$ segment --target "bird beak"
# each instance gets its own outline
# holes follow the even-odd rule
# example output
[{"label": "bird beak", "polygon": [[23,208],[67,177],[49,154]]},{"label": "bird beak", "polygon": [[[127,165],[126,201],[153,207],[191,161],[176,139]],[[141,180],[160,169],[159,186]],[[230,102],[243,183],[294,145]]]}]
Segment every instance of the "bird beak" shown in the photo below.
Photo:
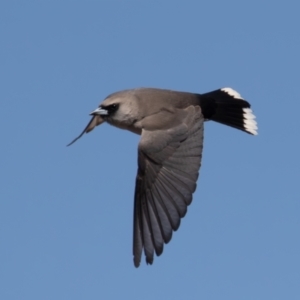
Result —
[{"label": "bird beak", "polygon": [[98,107],[98,108],[90,113],[90,115],[96,116],[97,115],[108,115],[108,111],[107,110],[100,107]]}]

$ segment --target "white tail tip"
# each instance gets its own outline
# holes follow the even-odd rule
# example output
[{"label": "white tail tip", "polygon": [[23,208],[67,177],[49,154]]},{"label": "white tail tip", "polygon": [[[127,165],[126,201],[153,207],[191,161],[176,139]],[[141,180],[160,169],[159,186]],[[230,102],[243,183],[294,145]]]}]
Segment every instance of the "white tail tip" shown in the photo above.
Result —
[{"label": "white tail tip", "polygon": [[239,99],[244,100],[238,92],[231,88],[229,87],[225,87],[227,88],[222,88],[221,91],[225,92],[229,95],[236,99]]},{"label": "white tail tip", "polygon": [[253,134],[253,135],[257,135],[258,134],[257,129],[258,131],[257,123],[255,119],[256,118],[255,116],[250,108],[245,108],[243,109],[244,115],[243,113],[244,121],[244,127],[247,132]]}]

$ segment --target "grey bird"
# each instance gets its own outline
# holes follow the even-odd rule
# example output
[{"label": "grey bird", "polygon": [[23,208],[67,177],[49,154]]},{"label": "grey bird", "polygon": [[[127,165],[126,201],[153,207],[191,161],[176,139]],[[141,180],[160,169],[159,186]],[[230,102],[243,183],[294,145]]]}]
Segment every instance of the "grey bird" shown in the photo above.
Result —
[{"label": "grey bird", "polygon": [[191,204],[192,196],[195,191],[202,157],[204,121],[212,120],[238,129],[253,135],[257,135],[257,124],[249,103],[241,97],[239,93],[230,88],[224,88],[203,94],[199,94],[151,88],[139,88],[112,93],[100,104],[98,108],[91,112],[92,118],[81,134],[71,142],[68,146],[72,144],[84,134],[89,132],[97,126],[105,122],[122,129],[128,130],[141,136],[138,148],[138,167],[134,199],[133,258],[135,267],[139,267],[143,250],[145,255],[147,264],[152,264],[154,259],[154,253],[158,256],[162,254],[164,245],[171,240],[173,232],[179,228],[180,222],[187,212],[187,206]]}]

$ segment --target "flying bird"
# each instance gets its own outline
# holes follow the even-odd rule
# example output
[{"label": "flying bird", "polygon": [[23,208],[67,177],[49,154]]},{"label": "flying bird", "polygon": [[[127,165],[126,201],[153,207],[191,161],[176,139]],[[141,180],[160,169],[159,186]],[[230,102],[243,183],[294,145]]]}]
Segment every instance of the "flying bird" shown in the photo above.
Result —
[{"label": "flying bird", "polygon": [[212,120],[235,128],[253,135],[257,135],[257,124],[249,103],[242,98],[240,94],[231,88],[224,88],[203,94],[199,94],[152,88],[139,88],[117,92],[110,95],[91,113],[92,118],[81,134],[71,142],[68,146],[72,144],[84,134],[89,132],[99,125],[105,122],[122,129],[128,130],[141,136],[138,146],[138,169],[137,173],[134,200],[133,243],[133,259],[135,267],[139,267],[143,250],[147,264],[152,264],[154,259],[154,253],[158,256],[162,254],[164,245],[171,240],[173,231],[178,230],[181,220],[186,214],[188,205],[192,203],[192,196],[195,191],[202,158],[204,121]]}]

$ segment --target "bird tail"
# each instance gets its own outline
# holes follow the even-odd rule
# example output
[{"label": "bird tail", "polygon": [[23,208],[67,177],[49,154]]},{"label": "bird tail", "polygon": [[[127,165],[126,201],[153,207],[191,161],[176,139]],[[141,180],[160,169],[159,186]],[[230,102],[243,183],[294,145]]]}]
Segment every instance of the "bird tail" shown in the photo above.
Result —
[{"label": "bird tail", "polygon": [[200,95],[200,105],[205,119],[215,121],[238,129],[253,135],[257,135],[257,122],[248,102],[242,98],[240,94],[234,90],[230,88],[223,88],[204,94]]}]

